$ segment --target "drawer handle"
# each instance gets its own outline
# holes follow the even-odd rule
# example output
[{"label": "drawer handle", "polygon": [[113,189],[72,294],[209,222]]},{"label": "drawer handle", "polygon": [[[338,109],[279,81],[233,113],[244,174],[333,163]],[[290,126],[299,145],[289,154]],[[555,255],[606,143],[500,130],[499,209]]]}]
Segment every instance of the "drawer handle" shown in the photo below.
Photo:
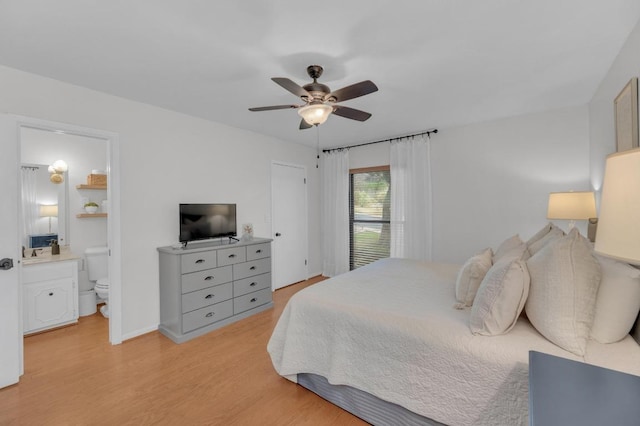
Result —
[{"label": "drawer handle", "polygon": [[210,312],[205,315],[207,317],[212,317],[214,316],[214,312]]},{"label": "drawer handle", "polygon": [[203,279],[207,281],[214,279],[214,276],[208,276]]},{"label": "drawer handle", "polygon": [[209,295],[205,296],[205,299],[210,299],[214,297],[214,294],[207,294]]},{"label": "drawer handle", "polygon": [[255,266],[252,266],[248,269],[253,270],[257,269],[256,268]]},{"label": "drawer handle", "polygon": [[199,259],[195,261],[196,264],[200,264],[205,262],[205,260],[203,259]]},{"label": "drawer handle", "polygon": [[256,250],[257,255],[258,254],[263,252],[261,251],[263,250],[260,249]]},{"label": "drawer handle", "polygon": [[249,301],[252,303],[256,302],[257,300],[257,298],[253,298]]},{"label": "drawer handle", "polygon": [[251,284],[250,282],[250,286],[255,286],[258,284],[256,282],[252,282]]},{"label": "drawer handle", "polygon": [[51,292],[50,291],[49,296],[53,296],[54,294],[55,293]]}]

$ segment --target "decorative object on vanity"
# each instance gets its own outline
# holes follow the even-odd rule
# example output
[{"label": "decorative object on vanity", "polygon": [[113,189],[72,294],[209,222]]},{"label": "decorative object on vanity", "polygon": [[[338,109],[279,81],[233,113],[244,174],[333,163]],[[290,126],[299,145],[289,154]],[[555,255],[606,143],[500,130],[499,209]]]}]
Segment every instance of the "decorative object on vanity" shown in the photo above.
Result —
[{"label": "decorative object on vanity", "polygon": [[638,78],[632,78],[614,100],[614,105],[616,140],[616,150],[620,152],[639,147],[638,124]]},{"label": "decorative object on vanity", "polygon": [[64,180],[64,174],[68,169],[68,165],[62,160],[58,160],[48,167],[48,171],[50,174],[50,181],[55,184],[61,184]]},{"label": "decorative object on vanity", "polygon": [[93,214],[97,212],[98,208],[99,207],[97,203],[91,201],[84,204],[84,208],[87,213]]},{"label": "decorative object on vanity", "polygon": [[550,193],[549,198],[547,217],[548,219],[565,220],[569,220],[569,230],[573,229],[576,220],[589,220],[596,217],[595,197],[594,192],[575,192],[572,191],[568,192],[560,192]]},{"label": "decorative object on vanity", "polygon": [[51,254],[54,255],[59,255],[60,253],[60,247],[57,240],[52,240],[51,245]]},{"label": "decorative object on vanity", "polygon": [[221,327],[272,307],[271,276],[271,239],[255,238],[251,241],[242,241],[231,244],[228,240],[200,243],[187,247],[175,248],[171,246],[158,248],[159,254],[160,296],[160,322],[159,331],[176,343],[182,343]]},{"label": "decorative object on vanity", "polygon": [[251,241],[253,238],[253,225],[250,223],[246,223],[242,225],[242,241]]},{"label": "decorative object on vanity", "polygon": [[40,205],[39,208],[39,216],[42,217],[46,217],[49,219],[48,226],[48,232],[52,234],[51,219],[53,217],[57,217],[58,215],[58,207],[55,203],[54,205]]},{"label": "decorative object on vanity", "polygon": [[305,103],[301,105],[283,105],[249,108],[250,111],[263,111],[285,109],[298,109],[298,113],[302,118],[299,129],[307,129],[324,123],[332,113],[345,118],[360,121],[367,121],[372,115],[363,111],[336,104],[342,102],[372,93],[378,90],[377,86],[369,80],[363,81],[332,92],[328,86],[317,82],[317,79],[323,74],[323,68],[318,65],[311,65],[307,67],[307,74],[314,80],[302,87],[288,78],[278,77],[271,78],[274,82],[300,98]]}]

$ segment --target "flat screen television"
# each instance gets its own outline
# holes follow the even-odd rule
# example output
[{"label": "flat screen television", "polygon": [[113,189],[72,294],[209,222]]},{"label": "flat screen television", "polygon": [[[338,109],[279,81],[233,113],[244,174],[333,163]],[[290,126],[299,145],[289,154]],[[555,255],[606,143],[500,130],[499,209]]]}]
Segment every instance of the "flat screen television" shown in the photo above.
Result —
[{"label": "flat screen television", "polygon": [[179,208],[180,224],[179,242],[186,243],[192,241],[218,238],[225,237],[234,237],[237,235],[236,214],[236,204],[180,204]]}]

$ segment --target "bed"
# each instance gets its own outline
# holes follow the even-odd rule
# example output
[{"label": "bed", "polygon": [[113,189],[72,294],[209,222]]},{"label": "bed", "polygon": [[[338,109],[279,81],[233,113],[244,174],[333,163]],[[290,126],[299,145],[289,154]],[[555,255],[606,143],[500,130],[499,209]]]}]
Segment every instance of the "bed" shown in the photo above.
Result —
[{"label": "bed", "polygon": [[628,335],[617,343],[603,344],[589,339],[584,356],[575,355],[550,342],[535,329],[525,315],[521,315],[509,333],[489,337],[471,334],[469,326],[470,309],[456,309],[455,284],[461,265],[435,263],[391,258],[377,261],[369,265],[311,286],[295,294],[287,304],[275,328],[267,348],[278,374],[311,390],[373,424],[482,425],[528,425],[528,351],[533,350],[640,375],[640,346]]}]

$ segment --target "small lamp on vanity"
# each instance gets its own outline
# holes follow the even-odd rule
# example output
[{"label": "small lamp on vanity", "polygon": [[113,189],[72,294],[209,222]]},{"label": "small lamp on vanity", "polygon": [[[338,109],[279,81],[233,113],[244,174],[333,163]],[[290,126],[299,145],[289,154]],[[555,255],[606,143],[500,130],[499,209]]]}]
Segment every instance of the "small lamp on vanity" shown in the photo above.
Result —
[{"label": "small lamp on vanity", "polygon": [[58,206],[56,205],[40,205],[39,208],[39,216],[42,217],[48,217],[49,219],[49,232],[47,233],[52,234],[51,219],[53,217],[57,217],[58,215]]},{"label": "small lamp on vanity", "polygon": [[549,198],[547,218],[559,220],[569,220],[569,231],[575,226],[576,220],[591,220],[596,217],[595,194],[587,191],[585,192],[560,192],[550,193]]},{"label": "small lamp on vanity", "polygon": [[606,163],[596,243],[594,250],[603,255],[625,262],[640,266],[640,148],[608,155]]}]

